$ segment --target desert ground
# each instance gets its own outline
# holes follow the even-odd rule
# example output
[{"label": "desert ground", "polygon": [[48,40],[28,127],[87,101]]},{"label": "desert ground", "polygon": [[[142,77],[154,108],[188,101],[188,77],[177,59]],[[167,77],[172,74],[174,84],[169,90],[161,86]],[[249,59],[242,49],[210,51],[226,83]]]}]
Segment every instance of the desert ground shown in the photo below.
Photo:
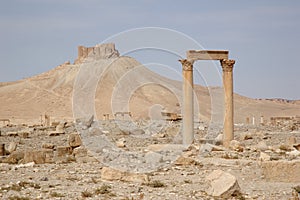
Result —
[{"label": "desert ground", "polygon": [[[194,143],[189,146],[182,145],[182,118],[172,119],[162,117],[161,112],[175,113],[180,117],[182,83],[161,76],[149,70],[133,58],[119,56],[113,45],[99,47],[110,50],[87,58],[80,53],[74,64],[67,62],[45,73],[15,82],[0,83],[0,198],[5,199],[148,199],[288,199],[295,200],[300,198],[300,102],[281,99],[252,99],[234,93],[234,138],[227,149],[222,145],[223,131],[223,89],[218,87],[206,87],[195,84],[195,95],[198,103],[195,107]],[[120,117],[114,114],[120,112]]]}]

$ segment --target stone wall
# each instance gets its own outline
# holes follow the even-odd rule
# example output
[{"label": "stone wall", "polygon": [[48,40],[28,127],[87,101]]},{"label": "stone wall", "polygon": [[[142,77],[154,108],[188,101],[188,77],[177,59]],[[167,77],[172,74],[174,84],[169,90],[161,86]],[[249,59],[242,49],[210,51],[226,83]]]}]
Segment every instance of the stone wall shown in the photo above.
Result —
[{"label": "stone wall", "polygon": [[94,47],[90,47],[78,46],[78,57],[75,61],[75,64],[79,64],[83,62],[83,61],[87,61],[90,59],[95,60],[104,59],[115,58],[119,57],[119,53],[115,48],[115,44],[113,43],[107,43],[105,44],[99,44]]}]

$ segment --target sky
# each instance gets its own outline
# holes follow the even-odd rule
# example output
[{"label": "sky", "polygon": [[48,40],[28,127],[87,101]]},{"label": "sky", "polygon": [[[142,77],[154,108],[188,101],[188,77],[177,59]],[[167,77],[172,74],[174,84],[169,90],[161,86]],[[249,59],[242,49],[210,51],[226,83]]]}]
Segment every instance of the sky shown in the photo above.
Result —
[{"label": "sky", "polygon": [[[252,98],[273,98],[300,99],[300,68],[298,58],[300,54],[300,0],[254,0],[250,1],[242,0],[209,0],[186,1],[178,0],[131,0],[125,1],[115,0],[11,0],[9,1],[1,1],[0,6],[0,70],[0,82],[13,81],[32,76],[45,72],[69,60],[73,62],[77,56],[77,45],[92,46],[111,39],[119,40],[115,36],[131,30],[142,29],[146,27],[156,27],[171,33],[177,33],[183,37],[190,38],[205,49],[225,49],[230,51],[230,58],[237,60],[234,69],[234,92]],[[143,64],[155,62],[163,64],[180,71],[181,67],[177,56],[169,52],[148,50],[127,53]],[[195,67],[199,73],[195,75],[196,83],[207,83],[213,86],[221,85],[220,79],[207,81],[212,69],[211,64],[220,71],[218,62],[197,62]],[[152,70],[175,79],[179,79],[164,69],[158,67]],[[153,41],[160,41],[162,35],[155,35],[148,36]],[[174,37],[173,42],[177,45],[178,40]],[[115,46],[118,50],[118,42]],[[136,39],[142,36],[137,35]]]}]

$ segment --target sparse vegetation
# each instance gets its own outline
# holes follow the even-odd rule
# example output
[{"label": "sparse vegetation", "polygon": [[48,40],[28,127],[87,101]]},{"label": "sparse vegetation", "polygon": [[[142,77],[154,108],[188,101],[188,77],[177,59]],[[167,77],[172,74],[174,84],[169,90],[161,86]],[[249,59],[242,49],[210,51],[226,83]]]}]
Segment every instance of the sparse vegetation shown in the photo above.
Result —
[{"label": "sparse vegetation", "polygon": [[183,181],[185,182],[183,183],[191,184],[192,182],[193,181],[187,179]]},{"label": "sparse vegetation", "polygon": [[153,180],[155,181],[150,182],[147,184],[145,185],[155,188],[165,187],[166,185],[162,182],[158,180]]},{"label": "sparse vegetation", "polygon": [[23,184],[12,184],[11,186],[3,187],[1,187],[1,190],[4,191],[4,190],[8,191],[12,190],[15,191],[21,191],[23,186],[21,185]]},{"label": "sparse vegetation", "polygon": [[40,189],[41,187],[39,184],[31,182],[21,181],[18,185],[24,188],[29,187],[31,187],[35,189]]},{"label": "sparse vegetation", "polygon": [[98,187],[95,191],[95,194],[98,194],[96,195],[101,194],[107,194],[111,193],[111,186],[106,184],[103,184],[99,189]]},{"label": "sparse vegetation", "polygon": [[62,194],[57,192],[51,192],[50,195],[52,197],[64,197],[66,196]]},{"label": "sparse vegetation", "polygon": [[82,192],[81,191],[81,195],[83,198],[92,197],[93,195],[94,194],[86,190]]},{"label": "sparse vegetation", "polygon": [[14,196],[12,196],[7,199],[12,200],[30,200],[30,198],[26,197]]}]

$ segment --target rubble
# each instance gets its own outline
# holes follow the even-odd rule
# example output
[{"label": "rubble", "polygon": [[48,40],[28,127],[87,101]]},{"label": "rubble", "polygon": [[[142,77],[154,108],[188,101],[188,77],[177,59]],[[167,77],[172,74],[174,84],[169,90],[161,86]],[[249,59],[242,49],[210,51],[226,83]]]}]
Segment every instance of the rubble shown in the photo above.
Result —
[{"label": "rubble", "polygon": [[[38,126],[33,130],[11,127],[0,128],[2,133],[1,142],[6,148],[4,155],[0,157],[0,171],[1,175],[0,188],[9,187],[21,180],[38,180],[46,199],[53,199],[51,191],[56,191],[60,194],[76,199],[76,194],[69,191],[73,188],[80,192],[88,190],[91,194],[104,183],[110,185],[112,194],[117,194],[110,199],[117,199],[126,196],[128,190],[133,191],[132,197],[136,198],[139,194],[143,194],[145,199],[151,198],[158,199],[206,199],[210,198],[223,199],[261,199],[267,198],[282,199],[289,199],[296,193],[290,189],[299,181],[298,173],[300,157],[296,142],[300,139],[297,133],[263,130],[259,127],[247,130],[244,126],[239,126],[240,132],[237,131],[235,138],[227,148],[221,145],[221,133],[217,138],[203,139],[206,130],[195,134],[195,143],[187,147],[181,144],[180,133],[177,137],[173,132],[178,130],[179,121],[170,123],[167,128],[161,128],[158,122],[154,122],[149,125],[144,121],[137,126],[133,126],[128,122],[101,121],[96,124],[103,124],[98,128],[91,118],[85,120],[78,120],[79,125],[71,123],[60,122],[61,126],[42,127]],[[30,132],[30,137],[24,138],[19,135],[14,137],[6,135],[10,132],[23,132]],[[34,198],[41,194],[41,190],[30,190],[30,197]],[[16,144],[17,148],[8,155],[9,144]],[[0,192],[2,198],[7,199],[11,193]],[[49,138],[49,132],[58,132],[65,132]],[[29,189],[23,188],[20,192],[29,194]],[[89,145],[96,140],[95,150]],[[94,194],[93,198],[102,198]],[[155,137],[161,134],[165,137]],[[219,169],[223,172],[213,172]],[[266,125],[262,129],[269,129]],[[159,128],[162,132],[156,132]],[[16,145],[12,145],[13,150]],[[89,129],[86,125],[90,125]]]},{"label": "rubble", "polygon": [[242,195],[239,193],[241,193],[239,185],[236,178],[232,175],[229,173],[225,172],[221,170],[214,170],[213,172],[209,174],[206,178],[210,186],[206,191],[208,195],[210,195],[214,197],[218,197],[226,199]]},{"label": "rubble", "polygon": [[82,145],[82,142],[80,137],[78,133],[73,133],[69,134],[69,146],[73,148],[74,148],[78,147]]},{"label": "rubble", "polygon": [[101,171],[101,177],[103,180],[114,181],[121,181],[130,182],[141,183],[145,183],[149,182],[149,177],[145,174],[138,174],[125,172],[115,169],[108,167],[103,167]]},{"label": "rubble", "polygon": [[5,154],[10,154],[14,152],[14,150],[15,152],[17,148],[17,144],[14,142],[10,142],[10,143],[6,151],[8,152]]},{"label": "rubble", "polygon": [[263,174],[266,179],[266,180],[276,182],[290,182],[299,183],[300,177],[300,160],[290,161],[286,161],[282,160],[280,161],[271,161],[263,162],[261,163],[262,171]]}]

